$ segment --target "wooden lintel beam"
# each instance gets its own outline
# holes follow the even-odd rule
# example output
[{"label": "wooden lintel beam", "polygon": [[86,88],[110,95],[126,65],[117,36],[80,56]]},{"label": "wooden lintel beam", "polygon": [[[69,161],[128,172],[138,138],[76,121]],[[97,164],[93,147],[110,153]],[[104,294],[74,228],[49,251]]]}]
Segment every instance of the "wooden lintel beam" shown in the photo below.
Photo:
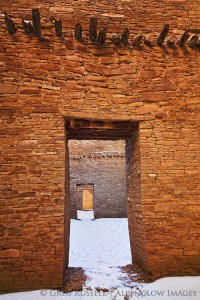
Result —
[{"label": "wooden lintel beam", "polygon": [[17,29],[15,25],[13,20],[9,17],[7,13],[5,11],[4,15],[5,23],[6,23],[6,27],[9,33],[10,35],[11,33],[11,35],[16,33],[17,31]]},{"label": "wooden lintel beam", "polygon": [[90,139],[90,140],[97,139],[101,140],[105,139],[109,140],[114,139],[122,139],[120,140],[127,138],[127,137],[131,137],[133,133],[133,131],[131,132],[125,132],[116,134],[114,133],[113,132],[108,134],[107,132],[99,132],[93,133],[95,132],[80,132],[82,133],[67,132],[67,137],[70,139],[85,139],[83,140]]},{"label": "wooden lintel beam", "polygon": [[68,120],[66,124],[67,128],[74,129],[89,130],[87,129],[94,130],[98,130],[96,129],[103,130],[111,130],[111,129],[115,130],[119,130],[119,131],[128,129],[133,128],[133,124],[128,121],[122,121],[124,122],[118,121],[120,122],[114,121],[115,122],[101,121],[94,121],[78,119],[70,119],[72,120]]},{"label": "wooden lintel beam", "polygon": [[157,45],[161,47],[162,47],[162,46],[167,35],[169,31],[169,24],[165,24],[163,27],[162,31],[160,33],[157,38]]}]

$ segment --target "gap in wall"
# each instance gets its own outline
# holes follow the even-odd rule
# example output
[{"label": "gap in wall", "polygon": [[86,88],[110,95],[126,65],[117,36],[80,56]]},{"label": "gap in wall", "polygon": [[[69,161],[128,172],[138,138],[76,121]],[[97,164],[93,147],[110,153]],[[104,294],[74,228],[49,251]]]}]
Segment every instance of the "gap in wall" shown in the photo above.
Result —
[{"label": "gap in wall", "polygon": [[94,218],[119,217],[127,217],[126,183],[125,143],[124,140],[113,141],[95,140],[70,140],[69,143],[70,178],[70,212],[71,218],[77,218],[77,212],[81,210],[84,211],[92,209],[94,212]]},{"label": "gap in wall", "polygon": [[[130,245],[129,238],[127,214],[126,170],[125,145],[125,140],[69,140],[68,144],[69,148],[70,182],[70,212],[71,224],[70,239],[69,262],[69,267],[91,267],[99,264],[113,266],[122,266],[131,262]],[[122,243],[124,251],[120,251]]]},{"label": "gap in wall", "polygon": [[[132,192],[130,181],[137,182],[139,186],[141,182],[137,180],[139,173],[134,171],[140,166],[137,143],[138,122],[130,121],[108,121],[70,118],[65,120],[66,138],[66,199],[65,203],[66,207],[65,233],[66,275],[72,267],[84,267],[88,266],[88,262],[96,264],[96,268],[101,267],[107,254],[111,254],[107,261],[111,258],[109,262],[110,266],[122,266],[131,263],[131,256],[135,250],[141,252],[141,249],[136,249],[133,240],[134,236],[139,234],[137,224],[137,215],[134,219],[132,203],[130,206],[130,190]],[[106,206],[108,201],[100,201],[101,205],[98,207],[97,196],[97,184],[87,176],[83,177],[77,184],[76,178],[81,178],[80,173],[87,175],[89,170],[87,164],[83,164],[84,159],[88,156],[93,160],[101,159],[109,161],[116,155],[113,146],[109,149],[112,153],[105,153],[102,155],[103,150],[90,154],[88,149],[87,154],[83,153],[84,143],[94,143],[95,147],[100,143],[111,143],[123,143],[123,153],[118,156],[123,159],[124,165],[124,173],[123,177],[126,197],[124,203],[126,208],[125,215],[118,214],[108,215],[109,210]],[[77,220],[77,189],[78,185],[87,190],[89,186],[93,185],[93,198],[94,218],[89,220]],[[102,226],[95,232],[91,233],[90,229],[93,230],[99,221],[107,222],[108,219],[112,220],[125,220],[124,224],[118,224],[112,228],[109,224]],[[76,164],[76,169],[83,166],[83,171],[79,172],[77,177],[72,171],[72,164]],[[115,180],[114,171],[106,182],[110,188],[110,179]],[[103,256],[101,259],[98,255],[97,250],[98,246]],[[72,260],[70,254],[74,255],[74,251],[78,251]],[[73,145],[76,145],[76,149],[77,153],[73,152]],[[114,244],[110,241],[116,241],[118,237],[118,244]],[[128,220],[127,217],[127,203],[129,204],[128,213]],[[113,208],[116,201],[111,201]],[[89,221],[92,226],[88,229]],[[131,239],[131,254],[130,251],[130,237]],[[101,249],[102,241],[104,241],[104,245]],[[111,260],[114,256],[117,260]],[[74,226],[75,224],[79,224],[79,227]],[[91,251],[86,255],[87,250]],[[136,227],[132,226],[134,222]],[[80,224],[83,225],[81,230]],[[124,253],[128,254],[123,257]],[[93,163],[93,167],[97,164]],[[71,191],[74,189],[75,193]],[[81,198],[83,199],[83,192]]]}]

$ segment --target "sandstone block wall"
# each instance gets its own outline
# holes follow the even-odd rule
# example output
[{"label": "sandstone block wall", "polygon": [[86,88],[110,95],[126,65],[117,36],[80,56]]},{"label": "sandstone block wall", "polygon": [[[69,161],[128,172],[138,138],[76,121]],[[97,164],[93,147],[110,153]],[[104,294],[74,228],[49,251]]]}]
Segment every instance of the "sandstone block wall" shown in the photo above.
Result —
[{"label": "sandstone block wall", "polygon": [[[66,3],[60,0],[36,1],[10,1],[2,0],[0,11],[0,92],[1,110],[0,131],[1,159],[0,202],[0,291],[7,291],[37,288],[57,288],[62,286],[69,244],[69,159],[66,153],[67,145],[67,134],[64,130],[65,118],[71,117],[100,120],[131,120],[139,123],[135,149],[131,157],[140,158],[140,162],[130,164],[129,201],[129,224],[133,257],[137,253],[137,260],[145,269],[155,277],[166,275],[199,274],[200,262],[199,200],[200,196],[200,129],[199,50],[188,47],[171,49],[167,46],[150,48],[144,44],[141,48],[133,47],[132,40],[137,33],[151,34],[153,38],[158,35],[164,24],[170,24],[170,33],[176,41],[185,30],[189,30],[190,36],[200,28],[199,13],[200,5],[198,0],[190,1],[130,1],[126,0],[108,1],[73,1]],[[31,9],[36,5],[40,8],[42,19],[42,34],[51,41],[45,42],[33,36],[26,35],[21,26],[21,18],[31,20]],[[98,30],[108,26],[107,43],[101,48],[88,40],[88,22],[90,16],[96,16],[98,20]],[[130,31],[130,45],[118,48],[111,43],[111,39],[114,34],[121,34],[126,26]],[[19,28],[14,36],[9,35],[6,29],[3,12],[8,12]],[[83,25],[85,42],[80,43],[73,38],[74,25],[78,22]],[[54,18],[62,18],[65,40],[58,38],[54,32]],[[137,246],[133,240],[134,235],[139,237],[140,230],[145,242],[137,240]],[[135,194],[132,189],[137,183],[141,184]],[[134,224],[138,225],[134,233]]]},{"label": "sandstone block wall", "polygon": [[127,217],[126,179],[125,156],[125,148],[124,141],[76,141],[72,140],[69,142],[70,166],[70,196],[71,214],[72,218],[77,218],[78,203],[83,199],[78,199],[77,185],[83,185],[86,187],[87,184],[93,185],[93,194],[94,216],[95,218],[112,217]]}]

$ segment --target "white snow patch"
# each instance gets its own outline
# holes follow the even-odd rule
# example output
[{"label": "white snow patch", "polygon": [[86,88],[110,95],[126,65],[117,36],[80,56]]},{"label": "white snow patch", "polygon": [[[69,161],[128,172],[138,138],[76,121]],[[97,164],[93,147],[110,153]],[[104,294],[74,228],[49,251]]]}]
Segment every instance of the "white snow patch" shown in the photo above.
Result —
[{"label": "white snow patch", "polygon": [[88,211],[81,210],[77,210],[77,218],[81,220],[87,219],[91,220],[89,219],[94,219],[94,210],[86,210]]},{"label": "white snow patch", "polygon": [[[152,283],[148,284],[140,284],[136,283],[134,288],[130,289],[126,288],[114,290],[112,290],[109,292],[98,292],[94,290],[85,290],[81,292],[74,292],[66,294],[59,291],[53,290],[39,290],[28,292],[14,293],[10,294],[0,295],[0,300],[66,300],[68,299],[73,300],[91,300],[95,299],[114,300],[122,300],[126,299],[133,300],[139,299],[144,300],[200,300],[200,276],[193,277],[186,276],[188,277],[168,277],[160,279]],[[129,297],[125,298],[126,295],[129,295]]]},{"label": "white snow patch", "polygon": [[70,244],[69,265],[71,267],[82,267],[88,277],[84,287],[91,288],[97,288],[97,287],[110,289],[113,288],[123,287],[125,285],[120,278],[124,277],[124,281],[129,287],[130,281],[128,277],[117,267],[124,266],[131,263],[131,257],[129,236],[128,229],[128,222],[127,218],[108,218],[104,219],[86,220],[79,221],[75,220],[71,220]]},{"label": "white snow patch", "polygon": [[131,263],[131,257],[129,236],[128,229],[128,222],[126,218],[116,218],[114,219],[108,218],[104,219],[86,220],[78,221],[80,220],[71,220],[70,242],[69,265],[71,267],[95,268],[99,268],[100,265],[104,267],[104,265],[112,267],[124,266]]}]

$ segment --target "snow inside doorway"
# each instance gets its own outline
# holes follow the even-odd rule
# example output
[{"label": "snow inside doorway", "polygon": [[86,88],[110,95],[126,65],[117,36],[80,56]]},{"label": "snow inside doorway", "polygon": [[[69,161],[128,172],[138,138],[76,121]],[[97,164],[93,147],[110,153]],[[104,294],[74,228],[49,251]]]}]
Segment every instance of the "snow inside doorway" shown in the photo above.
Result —
[{"label": "snow inside doorway", "polygon": [[[131,256],[127,214],[126,175],[125,140],[114,141],[94,140],[73,140],[69,142],[70,180],[70,205],[71,209],[70,232],[69,268],[82,268],[85,272],[87,279],[84,287],[91,288],[106,288],[108,289],[122,286],[121,278],[125,276],[119,268],[131,263]],[[93,193],[92,197],[93,209],[89,209],[88,202],[84,206],[84,191],[88,191],[89,187]]]},{"label": "snow inside doorway", "polygon": [[[97,288],[97,287],[110,289],[124,286],[122,279],[123,275],[119,267],[124,266],[131,263],[131,257],[127,218],[102,218],[104,219],[88,220],[71,220],[70,246],[69,261],[69,267],[82,267],[88,277],[86,283],[86,287],[93,288]],[[126,277],[124,281],[128,281]]]},{"label": "snow inside doorway", "polygon": [[129,238],[128,227],[128,223],[126,218],[103,218],[105,219],[87,220],[81,220],[81,221],[72,219],[71,222],[70,247],[69,267],[80,267],[87,268],[94,267],[99,267],[100,264],[112,267],[124,266],[131,263],[130,245]]},{"label": "snow inside doorway", "polygon": [[80,220],[90,220],[94,219],[94,211],[92,210],[85,210],[87,211],[83,210],[77,210],[77,218]]}]

